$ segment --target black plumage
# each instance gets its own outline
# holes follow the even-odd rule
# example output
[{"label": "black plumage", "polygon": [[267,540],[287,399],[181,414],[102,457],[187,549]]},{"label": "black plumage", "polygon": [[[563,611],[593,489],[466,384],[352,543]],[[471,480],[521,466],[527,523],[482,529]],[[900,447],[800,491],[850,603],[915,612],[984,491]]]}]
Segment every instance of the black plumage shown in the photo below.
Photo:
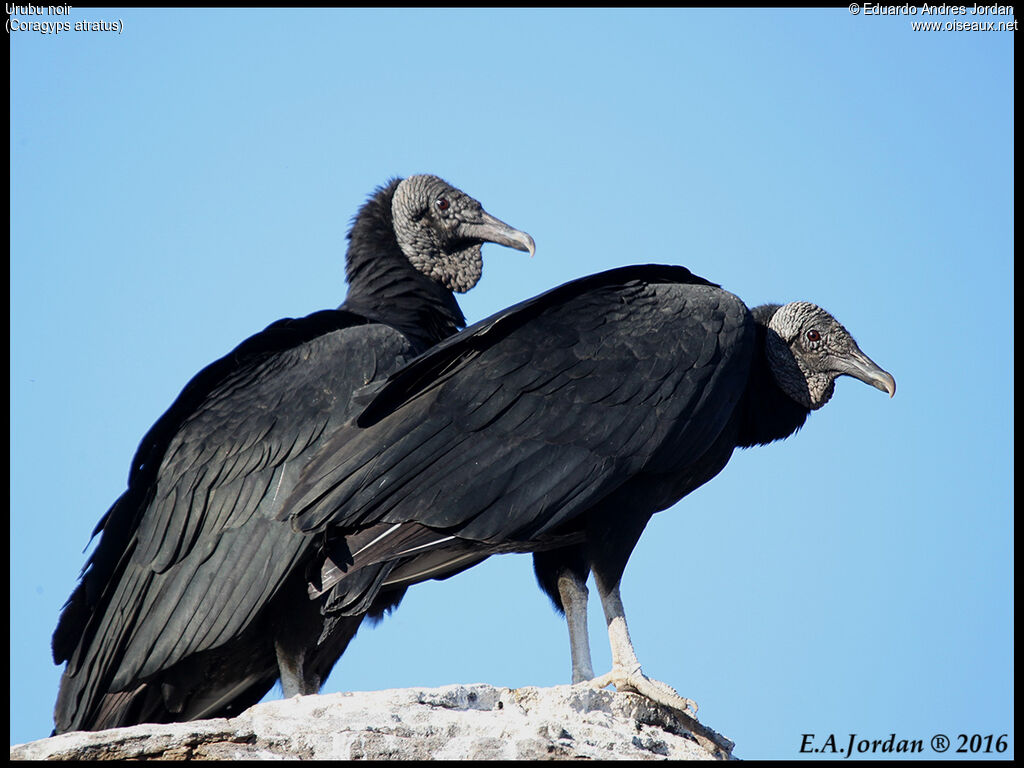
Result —
[{"label": "black plumage", "polygon": [[478,202],[436,177],[423,175],[394,180],[376,191],[353,220],[347,257],[348,296],[342,307],[274,323],[198,373],[144,437],[131,464],[127,489],[95,527],[100,539],[62,613],[52,643],[55,663],[67,661],[55,709],[56,732],[229,715],[257,702],[280,676],[286,695],[315,692],[358,627],[359,619],[332,625],[334,636],[326,637],[318,603],[307,599],[307,572],[318,571],[323,537],[303,535],[278,521],[280,507],[310,456],[354,412],[354,394],[466,324],[452,291],[467,291],[480,278],[482,242],[495,242],[533,253],[533,239],[487,214]]},{"label": "black plumage", "polygon": [[354,422],[323,444],[281,511],[299,531],[324,533],[328,557],[313,592],[328,594],[327,608],[340,622],[424,579],[446,577],[499,552],[534,552],[538,582],[569,620],[574,681],[594,678],[586,635],[586,578],[592,569],[607,617],[614,669],[594,682],[634,689],[680,708],[693,705],[666,686],[643,676],[629,640],[617,587],[629,556],[652,514],[668,507],[722,471],[735,448],[768,443],[792,434],[831,396],[836,376],[847,374],[893,394],[896,382],[863,354],[842,326],[817,306],[802,302],[749,309],[736,296],[680,267],[649,265],[622,268],[580,279],[508,309],[444,341],[386,380]]}]

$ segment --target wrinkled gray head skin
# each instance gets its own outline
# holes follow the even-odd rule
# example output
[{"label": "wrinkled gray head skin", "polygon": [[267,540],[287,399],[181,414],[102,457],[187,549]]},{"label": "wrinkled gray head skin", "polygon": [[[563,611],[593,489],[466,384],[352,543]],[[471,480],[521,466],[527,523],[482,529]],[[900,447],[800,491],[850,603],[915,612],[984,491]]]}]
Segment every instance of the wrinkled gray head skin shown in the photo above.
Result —
[{"label": "wrinkled gray head skin", "polygon": [[534,254],[535,248],[533,238],[486,213],[480,203],[438,177],[430,175],[415,175],[403,180],[396,189],[391,206],[396,236],[402,251],[416,269],[454,292],[466,292],[477,283],[482,273],[481,245],[485,242],[492,242]]},{"label": "wrinkled gray head skin", "polygon": [[826,404],[833,394],[835,381],[838,376],[849,375],[888,393],[892,397],[895,393],[895,380],[862,352],[852,337],[840,323],[826,311],[809,302],[793,302],[780,307],[771,318],[768,328],[766,353],[773,373],[783,391],[803,406],[815,410]]}]

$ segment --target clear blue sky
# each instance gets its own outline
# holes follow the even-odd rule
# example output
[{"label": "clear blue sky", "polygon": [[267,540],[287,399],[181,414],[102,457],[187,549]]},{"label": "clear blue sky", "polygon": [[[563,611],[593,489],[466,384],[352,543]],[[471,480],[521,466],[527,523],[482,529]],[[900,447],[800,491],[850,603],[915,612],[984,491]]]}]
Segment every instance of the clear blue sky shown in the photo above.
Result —
[{"label": "clear blue sky", "polygon": [[[537,256],[486,245],[484,279],[460,301],[470,322],[575,277],[630,263],[677,263],[721,284],[750,304],[808,299],[830,309],[898,383],[896,398],[843,378],[831,403],[784,443],[737,453],[720,476],[653,520],[627,566],[621,592],[644,669],[700,703],[700,719],[734,740],[738,757],[798,758],[802,734],[929,740],[933,734],[1008,734],[1013,755],[1012,510],[1013,32],[914,32],[909,19],[855,16],[843,8],[811,11],[287,11],[73,9],[68,19],[123,21],[123,33],[11,34],[11,744],[48,736],[60,670],[50,661],[49,637],[81,567],[92,527],[122,490],[137,442],[195,372],[274,320],[339,305],[345,297],[343,261],[349,219],[373,189],[393,176],[425,172],[442,176],[536,239]],[[360,633],[329,679],[324,692],[482,682],[515,687],[569,682],[566,630],[534,583],[529,556],[502,556],[450,580],[415,587],[395,615]],[[611,663],[597,601],[591,607],[591,639],[598,673]]]}]

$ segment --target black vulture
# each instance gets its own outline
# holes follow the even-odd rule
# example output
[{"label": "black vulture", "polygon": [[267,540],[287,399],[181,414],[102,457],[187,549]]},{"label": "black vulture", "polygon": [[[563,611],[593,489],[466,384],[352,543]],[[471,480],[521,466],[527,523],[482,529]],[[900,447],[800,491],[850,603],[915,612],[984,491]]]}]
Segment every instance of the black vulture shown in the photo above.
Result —
[{"label": "black vulture", "polygon": [[353,218],[347,255],[348,295],[340,308],[277,321],[198,373],[144,437],[131,464],[127,489],[102,518],[93,533],[102,535],[63,611],[51,641],[55,664],[67,661],[55,707],[55,731],[95,730],[144,722],[176,721],[234,714],[259,700],[280,676],[285,696],[316,692],[359,624],[354,618],[323,643],[318,604],[307,599],[307,569],[317,570],[322,542],[278,521],[282,504],[314,450],[351,416],[353,394],[466,324],[453,293],[471,289],[482,273],[481,244],[491,242],[534,253],[534,240],[486,213],[478,202],[436,176],[418,175],[381,186]]},{"label": "black vulture", "polygon": [[667,686],[644,676],[629,638],[618,587],[625,565],[648,520],[718,474],[736,448],[763,445],[789,436],[832,397],[836,377],[849,375],[894,395],[895,380],[863,354],[848,332],[829,313],[806,301],[748,309],[736,296],[678,266],[642,265],[616,269],[576,280],[501,312],[444,341],[366,393],[367,404],[353,422],[321,445],[281,512],[299,532],[324,533],[327,557],[313,591],[328,594],[327,610],[340,621],[387,595],[427,578],[444,578],[500,552],[534,552],[537,581],[569,621],[574,683],[594,678],[586,632],[586,579],[592,570],[606,616],[614,669],[592,682],[637,691],[676,708],[696,707]]}]

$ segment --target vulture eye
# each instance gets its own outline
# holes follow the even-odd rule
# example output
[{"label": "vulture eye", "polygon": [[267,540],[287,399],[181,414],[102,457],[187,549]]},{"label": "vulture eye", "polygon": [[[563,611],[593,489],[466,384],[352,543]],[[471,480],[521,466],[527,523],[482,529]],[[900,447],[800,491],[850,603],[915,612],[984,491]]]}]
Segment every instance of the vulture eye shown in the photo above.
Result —
[{"label": "vulture eye", "polygon": [[449,200],[445,197],[438,197],[435,202],[436,207],[441,211],[446,211],[450,206]]},{"label": "vulture eye", "polygon": [[821,337],[819,331],[812,329],[806,332],[806,338],[811,342],[815,342],[819,341]]}]

